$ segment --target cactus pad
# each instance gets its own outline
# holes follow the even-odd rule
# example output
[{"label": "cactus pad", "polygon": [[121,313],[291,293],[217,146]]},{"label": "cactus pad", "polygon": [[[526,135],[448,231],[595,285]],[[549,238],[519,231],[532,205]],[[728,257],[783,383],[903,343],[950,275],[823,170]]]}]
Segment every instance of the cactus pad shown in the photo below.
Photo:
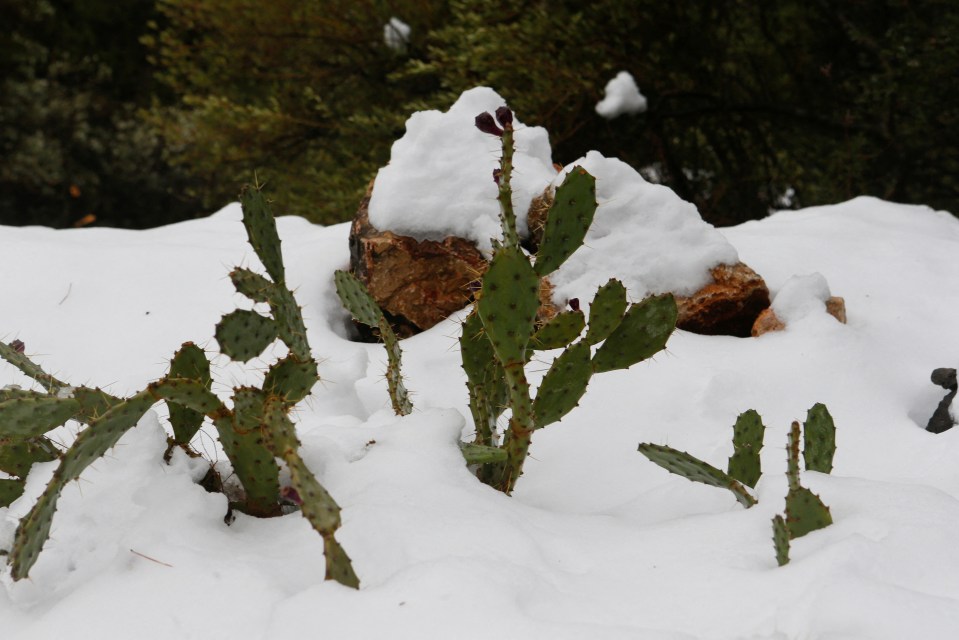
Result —
[{"label": "cactus pad", "polygon": [[785,521],[782,516],[777,514],[772,520],[773,530],[773,540],[778,566],[783,566],[789,562],[790,540],[790,535]]},{"label": "cactus pad", "polygon": [[627,292],[625,287],[619,280],[611,279],[597,290],[590,307],[589,327],[585,339],[589,344],[594,345],[606,339],[621,322],[627,307]]},{"label": "cactus pad", "polygon": [[274,289],[275,285],[265,277],[249,269],[237,267],[230,274],[230,278],[238,292],[255,302],[260,303],[267,303],[274,293]]},{"label": "cactus pad", "polygon": [[0,471],[20,478],[25,479],[33,464],[56,460],[61,453],[47,437],[41,437],[22,439],[0,439]]},{"label": "cactus pad", "polygon": [[755,410],[749,410],[739,415],[735,424],[733,437],[734,453],[729,459],[727,470],[729,475],[735,478],[747,486],[754,488],[761,475],[761,468],[760,451],[763,445],[763,438],[765,429],[760,416]]},{"label": "cactus pad", "polygon": [[556,315],[534,333],[530,340],[531,346],[538,350],[548,350],[566,347],[577,338],[585,327],[585,317],[581,310],[563,312]]},{"label": "cactus pad", "polygon": [[312,358],[306,361],[300,361],[294,356],[289,356],[280,360],[271,366],[264,379],[263,389],[268,395],[281,397],[283,401],[292,405],[305,398],[310,392],[318,380],[317,364]]},{"label": "cactus pad", "polygon": [[334,280],[337,293],[344,306],[356,320],[368,326],[377,327],[383,315],[381,310],[364,284],[350,272],[338,270],[334,274]]},{"label": "cactus pad", "polygon": [[73,398],[62,398],[40,394],[31,396],[14,398],[0,403],[0,437],[12,437],[23,438],[39,436],[64,423],[75,416],[81,408],[80,402]]},{"label": "cactus pad", "polygon": [[19,349],[15,348],[12,344],[8,344],[0,342],[0,357],[40,384],[48,393],[55,394],[62,388],[69,386],[46,372],[40,367],[34,363]]},{"label": "cactus pad", "polygon": [[595,213],[596,201],[595,178],[578,165],[569,172],[563,182],[556,190],[553,203],[548,213],[542,241],[538,250],[535,265],[536,274],[544,276],[556,270],[582,245]]},{"label": "cactus pad", "polygon": [[739,481],[713,466],[687,453],[666,446],[651,444],[639,444],[639,451],[650,460],[670,472],[684,477],[692,481],[726,489],[732,492],[736,498],[744,507],[749,508],[755,505],[757,501]]},{"label": "cactus pad", "polygon": [[584,342],[579,342],[566,350],[553,362],[537,392],[533,407],[536,429],[560,420],[570,411],[575,408],[585,392],[592,374],[590,362],[590,345]]},{"label": "cactus pad", "polygon": [[495,254],[483,278],[482,291],[476,307],[487,335],[500,362],[506,367],[511,364],[524,363],[526,347],[533,332],[535,317],[538,307],[539,280],[522,251],[515,248],[503,248]]},{"label": "cactus pad", "polygon": [[[195,380],[209,391],[212,384],[209,362],[203,350],[191,342],[185,342],[174,355],[171,361],[168,377],[173,378],[185,378]],[[188,407],[171,400],[168,404],[170,422],[174,433],[174,441],[179,444],[188,444],[203,423],[204,413]]]},{"label": "cactus pad", "polygon": [[281,245],[276,226],[275,220],[264,195],[258,187],[246,187],[240,195],[241,204],[243,212],[243,223],[248,235],[249,241],[272,279],[277,284],[285,284],[285,274],[281,251]]},{"label": "cactus pad", "polygon": [[262,353],[277,337],[277,324],[271,319],[263,316],[253,311],[243,310],[237,310],[223,316],[221,320],[216,326],[215,337],[220,347],[221,351],[235,361],[246,362]]},{"label": "cactus pad", "polygon": [[495,463],[501,463],[506,461],[507,457],[507,452],[498,447],[476,444],[461,443],[460,448],[467,465]]},{"label": "cactus pad", "polygon": [[0,508],[6,507],[13,503],[18,498],[22,495],[25,488],[24,480],[14,479],[0,479]]},{"label": "cactus pad", "polygon": [[628,310],[620,323],[606,339],[593,358],[593,370],[597,373],[618,369],[625,369],[653,355],[663,349],[675,327],[678,314],[675,302],[671,294],[647,297],[640,303],[632,305]]},{"label": "cactus pad", "polygon": [[818,403],[808,410],[807,418],[804,424],[804,443],[803,456],[806,469],[829,474],[833,467],[833,459],[836,448],[836,430],[834,422],[825,405]]}]

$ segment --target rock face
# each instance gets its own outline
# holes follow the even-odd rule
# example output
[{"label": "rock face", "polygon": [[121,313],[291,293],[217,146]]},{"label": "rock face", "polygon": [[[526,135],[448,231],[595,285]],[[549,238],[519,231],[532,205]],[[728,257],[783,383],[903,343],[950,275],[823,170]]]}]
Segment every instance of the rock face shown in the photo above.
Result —
[{"label": "rock face", "polygon": [[367,286],[375,300],[387,314],[400,337],[408,337],[433,326],[472,301],[471,284],[479,279],[487,268],[487,263],[473,243],[462,238],[448,237],[441,241],[420,240],[386,231],[380,231],[369,223],[368,206],[373,186],[372,181],[354,219],[349,238],[352,271]]},{"label": "rock face", "polygon": [[713,281],[689,297],[676,297],[679,310],[678,328],[703,335],[728,335],[740,337],[749,337],[756,319],[770,304],[769,291],[762,277],[744,263],[739,263],[732,265],[719,265],[711,270]]}]

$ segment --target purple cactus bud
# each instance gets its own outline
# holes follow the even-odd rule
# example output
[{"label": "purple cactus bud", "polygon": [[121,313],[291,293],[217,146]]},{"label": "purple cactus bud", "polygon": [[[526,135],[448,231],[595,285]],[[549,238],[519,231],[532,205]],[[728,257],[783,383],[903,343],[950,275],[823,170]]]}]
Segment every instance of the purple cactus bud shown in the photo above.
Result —
[{"label": "purple cactus bud", "polygon": [[296,489],[290,486],[285,486],[280,489],[280,494],[282,498],[294,504],[302,506],[303,502],[299,494]]},{"label": "purple cactus bud", "polygon": [[573,311],[579,311],[580,309],[580,302],[578,298],[573,298],[568,301],[568,304]]},{"label": "purple cactus bud", "polygon": [[498,185],[500,185],[500,183],[502,175],[502,170],[499,168],[494,168],[493,171],[493,181]]},{"label": "purple cactus bud", "polygon": [[25,349],[25,345],[22,341],[18,340],[13,340],[9,345],[15,352],[20,353],[24,353]]},{"label": "purple cactus bud", "polygon": [[476,127],[482,132],[500,137],[503,135],[503,130],[498,127],[493,118],[487,111],[476,116],[475,121]]},{"label": "purple cactus bud", "polygon": [[512,127],[513,121],[513,112],[505,105],[496,109],[495,114],[496,119],[503,128]]}]

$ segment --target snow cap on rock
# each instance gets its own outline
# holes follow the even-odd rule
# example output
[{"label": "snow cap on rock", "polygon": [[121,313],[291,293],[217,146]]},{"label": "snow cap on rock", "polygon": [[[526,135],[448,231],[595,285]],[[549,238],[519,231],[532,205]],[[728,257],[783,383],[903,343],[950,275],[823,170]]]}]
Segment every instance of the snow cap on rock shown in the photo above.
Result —
[{"label": "snow cap on rock", "polygon": [[[501,139],[479,131],[475,125],[476,115],[485,112],[492,113],[506,101],[490,88],[480,87],[465,91],[447,112],[431,110],[414,113],[406,122],[406,134],[392,145],[390,163],[378,172],[369,206],[369,221],[375,228],[421,239],[441,240],[451,234],[471,240],[484,252],[491,251],[491,238],[501,238],[496,185],[492,177],[501,155]],[[555,176],[547,131],[540,127],[526,127],[514,119],[516,149],[513,159],[513,202],[517,217],[517,227],[521,237],[527,234],[526,215],[532,198],[540,194]]]},{"label": "snow cap on rock", "polygon": [[596,112],[605,119],[612,119],[624,114],[634,114],[644,112],[647,108],[647,99],[640,93],[637,83],[631,74],[626,71],[621,71],[611,80],[607,84],[604,90],[604,98],[595,107]]},{"label": "snow cap on rock", "polygon": [[737,251],[718,230],[702,219],[694,205],[682,199],[667,187],[649,183],[634,169],[622,161],[591,151],[584,157],[567,166],[553,182],[558,186],[574,166],[582,167],[596,178],[598,208],[584,243],[550,279],[555,286],[554,300],[561,302],[569,298],[590,299],[598,287],[615,277],[623,281],[632,299],[638,300],[649,294],[671,292],[681,295],[691,295],[711,281],[710,270],[719,264],[734,264],[739,261]]},{"label": "snow cap on rock", "polygon": [[772,308],[777,317],[783,322],[788,325],[816,312],[825,313],[825,304],[831,295],[830,289],[824,276],[819,273],[812,273],[807,275],[796,275],[787,280],[772,301]]}]

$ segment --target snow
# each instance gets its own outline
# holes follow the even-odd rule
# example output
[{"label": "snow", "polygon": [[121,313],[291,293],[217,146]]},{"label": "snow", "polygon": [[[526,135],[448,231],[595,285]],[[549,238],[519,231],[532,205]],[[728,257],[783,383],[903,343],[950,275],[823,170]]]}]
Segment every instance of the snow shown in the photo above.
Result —
[{"label": "snow", "polygon": [[625,114],[630,115],[644,112],[647,108],[647,99],[640,92],[634,77],[628,71],[621,71],[606,84],[604,91],[604,97],[595,107],[596,112],[602,117],[610,120]]},{"label": "snow", "polygon": [[735,264],[738,259],[737,251],[719,231],[701,219],[695,206],[683,200],[667,187],[650,183],[629,165],[615,158],[606,158],[596,151],[591,152],[567,166],[553,182],[557,187],[574,166],[581,166],[596,178],[598,207],[584,243],[550,280],[555,286],[554,297],[558,303],[573,297],[589,301],[597,288],[613,277],[620,278],[635,301],[653,293],[672,292],[688,296],[709,282],[711,269],[720,264]]},{"label": "snow", "polygon": [[395,52],[400,53],[405,52],[408,45],[411,33],[411,27],[400,19],[392,16],[388,23],[383,26],[384,43],[387,47]]},{"label": "snow", "polygon": [[[944,393],[928,380],[932,369],[959,364],[959,221],[946,212],[863,197],[831,206],[784,212],[720,231],[696,221],[695,211],[662,187],[641,182],[615,161],[592,154],[582,161],[596,171],[601,206],[585,263],[627,277],[638,268],[630,293],[693,279],[708,262],[731,251],[765,277],[788,328],[753,340],[675,332],[665,352],[626,371],[597,375],[579,406],[561,422],[536,432],[524,475],[511,498],[477,482],[462,462],[456,443],[473,432],[456,341],[465,311],[404,343],[404,372],[417,410],[400,419],[389,411],[383,346],[351,342],[332,282],[333,270],[348,266],[348,224],[320,228],[294,216],[278,219],[289,283],[296,292],[323,379],[295,413],[304,459],[342,506],[341,540],[363,584],[358,592],[324,580],[323,543],[298,513],[263,521],[241,515],[225,525],[226,499],[196,485],[203,464],[178,454],[168,465],[161,460],[168,424],[160,404],[63,494],[50,539],[27,581],[0,572],[3,638],[281,638],[322,635],[334,638],[732,639],[953,637],[959,625],[959,428],[935,436],[922,429]],[[212,329],[222,314],[244,304],[226,277],[233,264],[260,268],[245,240],[237,204],[207,218],[145,231],[0,227],[0,340],[22,340],[33,360],[72,384],[100,385],[118,396],[132,393],[164,374],[173,351],[189,339],[213,351]],[[472,117],[501,104],[490,91],[467,93],[450,112],[414,115],[381,184],[407,204],[378,213],[399,224],[405,209],[427,235],[419,189],[443,182],[420,175],[418,162],[442,156],[464,163],[446,170],[446,179],[468,170],[446,224],[465,227],[467,204],[482,218],[495,203],[490,174],[497,157],[495,138],[472,134]],[[816,401],[826,403],[836,422],[838,447],[832,475],[805,472],[802,479],[831,509],[835,524],[793,542],[790,565],[776,567],[769,520],[784,509],[786,432]],[[757,506],[745,511],[729,493],[669,474],[635,451],[639,442],[669,444],[722,467],[731,452],[731,426],[740,412],[758,409],[767,428]],[[23,497],[0,512],[0,548],[8,549],[17,523],[40,494],[56,465],[36,465]],[[524,127],[522,176],[544,186],[554,180],[544,131]],[[261,379],[270,357],[240,367],[218,356],[213,360],[216,393]],[[845,298],[848,325],[814,309],[829,292]],[[584,266],[562,285],[579,293],[594,286]],[[0,386],[32,384],[11,367],[0,364]],[[658,242],[684,252],[697,269],[655,251]],[[194,444],[211,458],[223,458],[206,431]],[[555,352],[530,365],[532,383],[537,385]],[[630,241],[604,245],[621,223]],[[644,252],[667,264],[651,276]],[[470,124],[462,140],[451,132],[457,119]],[[55,437],[69,443],[76,425],[66,425]],[[655,238],[643,244],[639,218]],[[497,235],[484,221],[473,234]],[[430,153],[416,153],[410,135]]]},{"label": "snow", "polygon": [[[455,235],[472,240],[484,251],[491,250],[491,239],[502,235],[499,219],[498,189],[493,179],[493,170],[499,166],[501,142],[498,137],[480,132],[474,125],[475,116],[483,112],[492,113],[506,102],[494,90],[480,87],[466,91],[447,112],[427,111],[414,113],[407,122],[405,135],[392,146],[390,163],[378,172],[369,206],[369,220],[376,228],[422,239],[442,240],[446,235]],[[531,199],[540,195],[556,174],[552,161],[548,133],[542,127],[527,127],[514,119],[515,135],[514,169],[512,183],[518,229],[526,230],[526,217]]]}]

